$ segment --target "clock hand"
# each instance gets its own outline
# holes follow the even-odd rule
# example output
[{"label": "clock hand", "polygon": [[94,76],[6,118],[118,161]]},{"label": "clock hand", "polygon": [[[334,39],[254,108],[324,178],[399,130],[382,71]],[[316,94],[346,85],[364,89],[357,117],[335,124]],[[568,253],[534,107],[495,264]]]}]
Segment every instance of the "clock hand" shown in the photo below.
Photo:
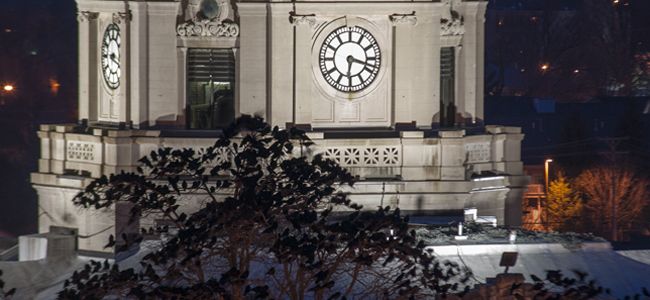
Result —
[{"label": "clock hand", "polygon": [[352,62],[354,62],[370,67],[374,67],[374,65],[372,64],[370,64],[364,61],[359,60],[351,56],[349,57],[352,57]]},{"label": "clock hand", "polygon": [[352,62],[355,60],[353,56],[352,55],[348,55],[350,56],[347,56],[348,67],[347,76],[349,79],[351,70],[352,64]]},{"label": "clock hand", "polygon": [[115,54],[113,53],[112,52],[110,56],[111,60],[112,61],[116,64],[117,64],[118,67],[120,67],[120,64],[118,59],[117,61]]}]

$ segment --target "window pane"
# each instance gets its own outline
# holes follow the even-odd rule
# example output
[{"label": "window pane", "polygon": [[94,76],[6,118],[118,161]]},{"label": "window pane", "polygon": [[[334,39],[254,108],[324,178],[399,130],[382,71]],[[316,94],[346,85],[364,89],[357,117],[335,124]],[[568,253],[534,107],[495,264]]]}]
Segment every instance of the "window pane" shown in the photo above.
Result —
[{"label": "window pane", "polygon": [[235,68],[234,56],[231,49],[189,49],[188,56],[188,127],[192,129],[214,129],[228,127],[234,120],[235,113],[234,108]]}]

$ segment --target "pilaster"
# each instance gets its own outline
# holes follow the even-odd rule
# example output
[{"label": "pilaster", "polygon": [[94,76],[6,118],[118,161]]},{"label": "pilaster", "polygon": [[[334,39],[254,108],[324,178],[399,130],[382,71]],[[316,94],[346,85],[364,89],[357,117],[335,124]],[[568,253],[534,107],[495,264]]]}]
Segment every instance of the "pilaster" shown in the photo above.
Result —
[{"label": "pilaster", "polygon": [[87,11],[79,11],[77,14],[79,39],[78,46],[79,51],[78,54],[79,61],[78,66],[79,73],[78,92],[78,118],[80,123],[86,123],[97,120],[97,76],[98,72],[97,65],[97,47],[98,17],[99,13]]},{"label": "pilaster", "polygon": [[239,96],[239,114],[261,115],[268,121],[273,122],[269,119],[267,98],[268,98],[268,88],[267,84],[269,65],[267,48],[269,44],[268,41],[268,3],[238,2],[237,9],[240,19],[240,58],[237,82],[239,83],[237,89]]},{"label": "pilaster", "polygon": [[[312,83],[311,48],[311,39],[316,21],[315,17],[307,17],[306,15],[298,21],[294,19],[295,51],[295,64],[294,68],[295,75],[294,88],[293,86],[295,101],[295,124],[306,124],[312,122],[312,101],[311,97]],[[305,13],[312,13],[308,11]]]},{"label": "pilaster", "polygon": [[288,18],[294,7],[289,3],[272,3],[268,5],[270,9],[269,46],[269,64],[270,68],[269,73],[270,84],[268,97],[270,101],[269,121],[273,126],[284,126],[288,122],[293,122],[294,107],[293,102],[293,83],[295,71],[294,60],[294,26],[290,22]]},{"label": "pilaster", "polygon": [[147,3],[141,2],[130,2],[130,7],[133,18],[130,23],[130,75],[131,77],[129,94],[131,100],[130,113],[133,127],[138,128],[153,125],[149,121],[148,115],[149,111],[149,95],[148,91],[149,85],[148,59],[149,47],[147,41],[147,36],[149,28],[149,21],[147,7]]},{"label": "pilaster", "polygon": [[393,25],[393,32],[394,36],[393,45],[393,55],[394,63],[392,76],[394,90],[392,97],[393,125],[396,123],[409,123],[413,121],[413,84],[411,77],[415,70],[413,57],[419,55],[418,48],[413,43],[413,32],[414,26],[417,26],[417,17],[414,13],[413,15],[391,15],[390,18]]},{"label": "pilaster", "polygon": [[464,157],[464,146],[465,142],[463,138],[465,135],[465,130],[455,130],[451,131],[439,131],[440,139],[440,160],[438,164],[440,167],[440,180],[465,180],[465,173],[464,162],[466,158]]}]

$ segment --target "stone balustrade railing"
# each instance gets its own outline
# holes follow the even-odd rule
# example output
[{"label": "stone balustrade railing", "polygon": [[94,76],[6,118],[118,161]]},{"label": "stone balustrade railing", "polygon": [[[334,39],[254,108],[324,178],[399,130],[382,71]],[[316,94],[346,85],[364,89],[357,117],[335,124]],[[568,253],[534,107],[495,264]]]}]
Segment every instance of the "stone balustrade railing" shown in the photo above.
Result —
[{"label": "stone balustrade railing", "polygon": [[[400,132],[400,138],[352,139],[329,139],[321,132],[310,132],[309,135],[316,144],[310,151],[302,152],[297,146],[295,155],[322,153],[326,158],[330,158],[360,177],[371,175],[398,175],[406,180],[467,180],[468,174],[486,171],[515,175],[521,175],[520,142],[523,136],[517,128],[497,126],[488,126],[485,134],[465,136],[465,130],[441,131],[437,138],[425,138],[423,131],[410,131]],[[215,137],[189,137],[185,136],[171,137],[161,135],[161,131],[153,130],[124,130],[84,127],[73,125],[42,125],[38,134],[41,141],[41,158],[39,162],[39,174],[78,175],[94,178],[113,173],[133,171],[139,164],[138,159],[161,147],[204,149],[214,144]],[[228,159],[224,152],[220,160]]]}]

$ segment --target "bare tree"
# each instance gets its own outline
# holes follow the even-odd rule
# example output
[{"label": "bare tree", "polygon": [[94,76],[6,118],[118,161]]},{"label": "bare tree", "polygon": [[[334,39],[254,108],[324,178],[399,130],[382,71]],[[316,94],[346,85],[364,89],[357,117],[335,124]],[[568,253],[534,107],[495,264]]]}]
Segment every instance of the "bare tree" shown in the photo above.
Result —
[{"label": "bare tree", "polygon": [[614,174],[614,183],[616,186],[616,221],[619,237],[629,226],[630,222],[639,219],[645,207],[650,199],[648,192],[649,183],[646,179],[639,176],[635,172],[633,168],[624,165],[615,167],[597,166],[586,170],[576,179],[584,199],[585,213],[585,220],[598,236],[611,236],[612,220],[612,171]]}]

